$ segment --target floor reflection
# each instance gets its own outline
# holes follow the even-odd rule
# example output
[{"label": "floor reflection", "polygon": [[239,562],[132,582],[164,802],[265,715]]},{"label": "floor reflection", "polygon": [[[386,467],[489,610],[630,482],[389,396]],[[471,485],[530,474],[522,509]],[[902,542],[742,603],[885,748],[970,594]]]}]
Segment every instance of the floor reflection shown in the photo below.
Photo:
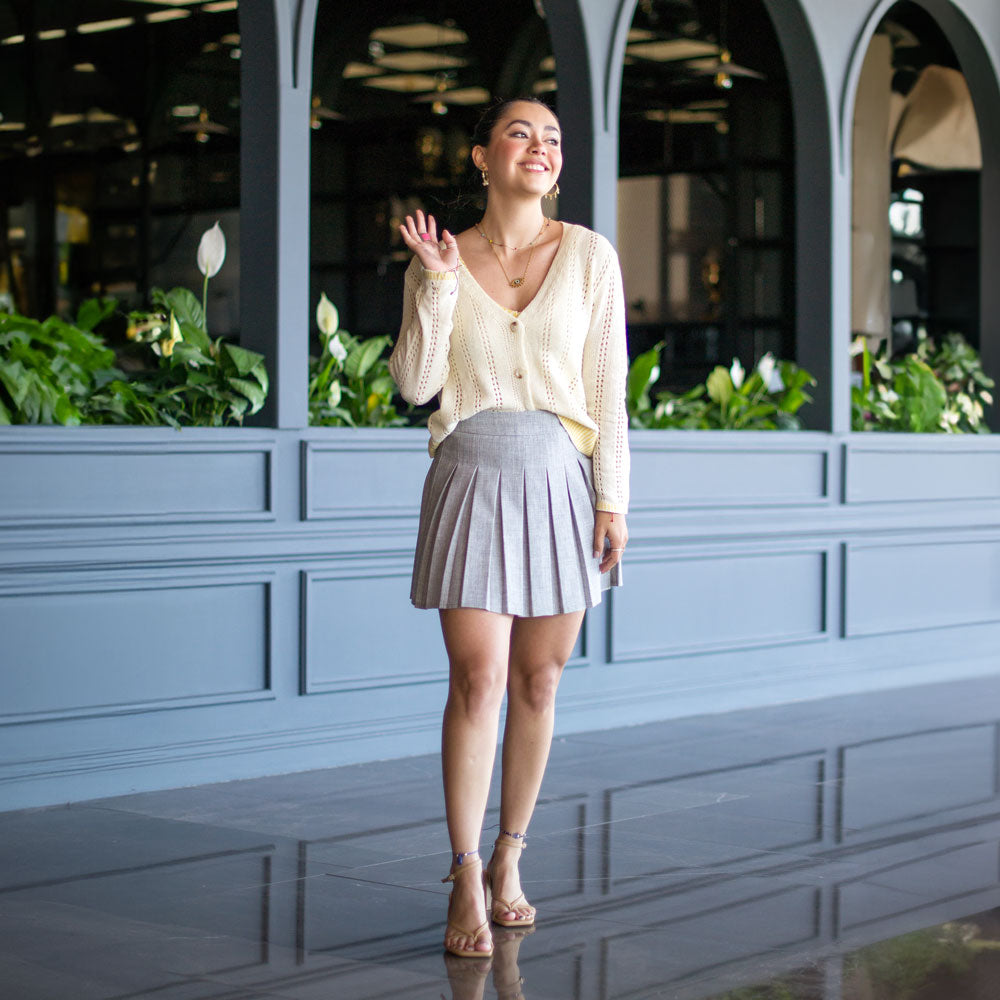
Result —
[{"label": "floor reflection", "polygon": [[428,757],[104,800],[67,808],[0,814],[0,995],[18,1000],[157,997],[166,1000],[269,998],[530,1000],[984,1000],[1000,993],[1000,677],[563,737],[557,742],[522,867],[526,892],[540,912],[534,931],[496,929],[492,960],[460,960],[442,954],[447,857],[437,759]]}]

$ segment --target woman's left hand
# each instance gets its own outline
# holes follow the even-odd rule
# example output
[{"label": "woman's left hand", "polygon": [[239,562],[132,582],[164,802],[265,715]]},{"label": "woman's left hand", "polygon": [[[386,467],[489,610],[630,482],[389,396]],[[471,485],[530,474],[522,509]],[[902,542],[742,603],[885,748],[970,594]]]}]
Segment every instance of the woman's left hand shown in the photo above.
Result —
[{"label": "woman's left hand", "polygon": [[[595,514],[594,557],[601,559],[600,572],[605,573],[619,562],[628,540],[628,533],[625,516],[621,514],[614,514],[598,510]],[[605,548],[606,539],[610,544],[610,548]]]}]

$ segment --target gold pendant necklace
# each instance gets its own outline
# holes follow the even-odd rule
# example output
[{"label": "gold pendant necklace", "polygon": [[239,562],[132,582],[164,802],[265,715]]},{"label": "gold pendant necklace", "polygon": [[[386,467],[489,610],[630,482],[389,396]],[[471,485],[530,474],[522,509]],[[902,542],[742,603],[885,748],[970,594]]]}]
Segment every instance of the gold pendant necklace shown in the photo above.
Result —
[{"label": "gold pendant necklace", "polygon": [[529,251],[524,270],[520,277],[510,278],[496,249],[497,245],[518,252],[519,247],[509,247],[495,242],[489,238],[479,223],[475,223],[477,230],[483,238],[487,240],[509,286],[515,288],[523,285],[532,256],[535,244],[547,228],[550,221],[547,217],[534,239],[528,245]]}]

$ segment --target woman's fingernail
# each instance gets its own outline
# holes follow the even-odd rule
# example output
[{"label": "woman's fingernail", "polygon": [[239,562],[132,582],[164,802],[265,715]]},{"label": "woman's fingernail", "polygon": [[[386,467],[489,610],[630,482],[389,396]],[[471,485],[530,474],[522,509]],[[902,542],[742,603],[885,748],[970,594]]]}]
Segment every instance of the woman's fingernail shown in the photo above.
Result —
[{"label": "woman's fingernail", "polygon": [[596,550],[593,553],[593,558],[595,559],[599,559],[600,557],[600,552]]}]

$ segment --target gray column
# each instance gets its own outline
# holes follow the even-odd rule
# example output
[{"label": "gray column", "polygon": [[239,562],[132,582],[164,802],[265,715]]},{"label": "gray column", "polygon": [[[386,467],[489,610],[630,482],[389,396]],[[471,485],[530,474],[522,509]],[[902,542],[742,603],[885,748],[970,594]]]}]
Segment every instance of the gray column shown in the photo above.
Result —
[{"label": "gray column", "polygon": [[310,119],[312,40],[317,0],[243,0],[240,6],[241,45],[243,56],[241,87],[241,324],[243,345],[266,354],[271,386],[268,404],[257,421],[282,428],[302,428],[308,424],[307,390],[309,314]]},{"label": "gray column", "polygon": [[605,0],[543,0],[555,57],[559,99],[558,109],[564,133],[564,145],[567,158],[560,181],[560,216],[568,220],[589,226],[615,242],[617,234],[618,128],[620,93],[625,41],[636,0],[609,3]]}]

